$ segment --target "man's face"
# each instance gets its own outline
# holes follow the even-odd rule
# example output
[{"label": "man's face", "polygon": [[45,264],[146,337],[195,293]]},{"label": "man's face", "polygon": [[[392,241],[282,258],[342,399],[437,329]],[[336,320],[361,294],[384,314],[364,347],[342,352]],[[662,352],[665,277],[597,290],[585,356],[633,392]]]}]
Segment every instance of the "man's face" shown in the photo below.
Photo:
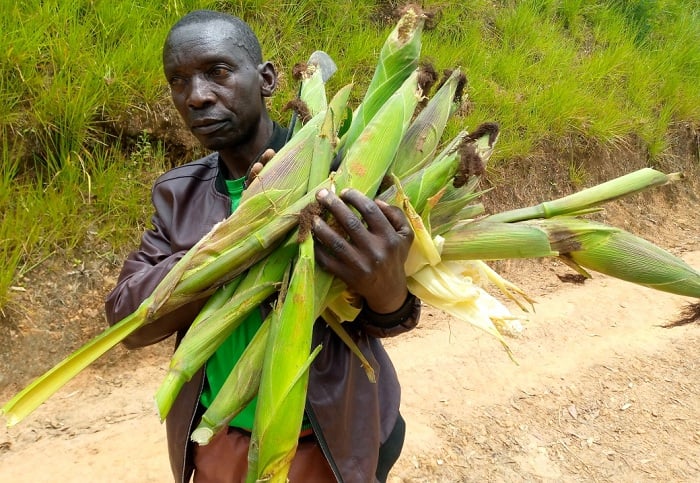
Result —
[{"label": "man's face", "polygon": [[236,31],[224,22],[208,22],[179,28],[173,32],[165,48],[163,58],[165,74],[170,86],[173,102],[189,129],[206,148],[214,150],[229,149],[247,142],[255,136],[265,108],[263,97],[271,95],[276,79],[273,69],[271,80],[268,64],[256,65],[241,46],[236,41]]}]

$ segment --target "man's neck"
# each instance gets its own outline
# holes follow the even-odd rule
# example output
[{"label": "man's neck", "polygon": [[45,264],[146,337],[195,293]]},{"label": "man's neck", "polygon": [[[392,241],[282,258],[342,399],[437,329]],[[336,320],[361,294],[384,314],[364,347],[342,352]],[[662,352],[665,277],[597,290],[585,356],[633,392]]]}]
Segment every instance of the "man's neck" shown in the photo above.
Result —
[{"label": "man's neck", "polygon": [[250,167],[259,157],[266,148],[273,133],[273,122],[267,117],[262,119],[259,127],[255,135],[246,143],[230,148],[219,150],[219,154],[222,161],[226,166],[230,179],[237,179],[246,176]]}]

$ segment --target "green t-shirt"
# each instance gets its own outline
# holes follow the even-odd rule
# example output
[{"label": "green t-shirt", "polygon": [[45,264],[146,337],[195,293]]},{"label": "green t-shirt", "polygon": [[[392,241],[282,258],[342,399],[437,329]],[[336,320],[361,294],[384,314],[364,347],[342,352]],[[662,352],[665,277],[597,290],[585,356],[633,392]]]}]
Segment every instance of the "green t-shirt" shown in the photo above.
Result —
[{"label": "green t-shirt", "polygon": [[[262,323],[260,311],[255,309],[249,315],[241,324],[217,350],[208,361],[206,367],[206,382],[200,400],[205,407],[209,407],[236,363]],[[230,422],[231,426],[243,428],[249,431],[252,429],[257,397],[249,405]],[[232,212],[237,210],[244,187],[244,178],[226,181],[232,205]]]}]

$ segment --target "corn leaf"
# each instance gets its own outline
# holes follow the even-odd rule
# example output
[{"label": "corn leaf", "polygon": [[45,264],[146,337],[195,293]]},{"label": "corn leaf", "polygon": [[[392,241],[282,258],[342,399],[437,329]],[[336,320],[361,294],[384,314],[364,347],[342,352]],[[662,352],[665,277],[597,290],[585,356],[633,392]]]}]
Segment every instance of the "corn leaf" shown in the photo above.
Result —
[{"label": "corn leaf", "polygon": [[310,355],[312,332],[315,316],[312,290],[314,278],[313,238],[309,237],[300,243],[299,257],[294,267],[289,287],[278,318],[274,318],[265,355],[249,453],[249,466],[248,481],[285,481],[297,446],[305,405],[309,366],[320,348]]}]

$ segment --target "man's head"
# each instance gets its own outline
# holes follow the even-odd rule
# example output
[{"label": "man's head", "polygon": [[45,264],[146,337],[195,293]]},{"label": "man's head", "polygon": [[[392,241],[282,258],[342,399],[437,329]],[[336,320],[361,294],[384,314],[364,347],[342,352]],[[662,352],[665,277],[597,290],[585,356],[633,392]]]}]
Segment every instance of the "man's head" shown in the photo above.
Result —
[{"label": "man's head", "polygon": [[197,10],[189,13],[184,16],[173,25],[166,40],[166,45],[175,31],[181,28],[191,26],[196,26],[210,23],[221,22],[229,25],[231,34],[233,35],[232,40],[238,44],[238,47],[246,51],[252,63],[257,64],[262,63],[262,53],[258,38],[247,23],[237,17],[225,13],[208,10]]},{"label": "man's head", "polygon": [[200,10],[188,14],[172,27],[165,42],[163,53],[164,72],[170,86],[173,102],[188,127],[204,146],[222,153],[247,147],[254,149],[269,137],[271,125],[263,98],[271,96],[278,78],[273,67],[269,62],[263,62],[258,39],[247,24],[238,18],[222,13],[205,10]]}]

